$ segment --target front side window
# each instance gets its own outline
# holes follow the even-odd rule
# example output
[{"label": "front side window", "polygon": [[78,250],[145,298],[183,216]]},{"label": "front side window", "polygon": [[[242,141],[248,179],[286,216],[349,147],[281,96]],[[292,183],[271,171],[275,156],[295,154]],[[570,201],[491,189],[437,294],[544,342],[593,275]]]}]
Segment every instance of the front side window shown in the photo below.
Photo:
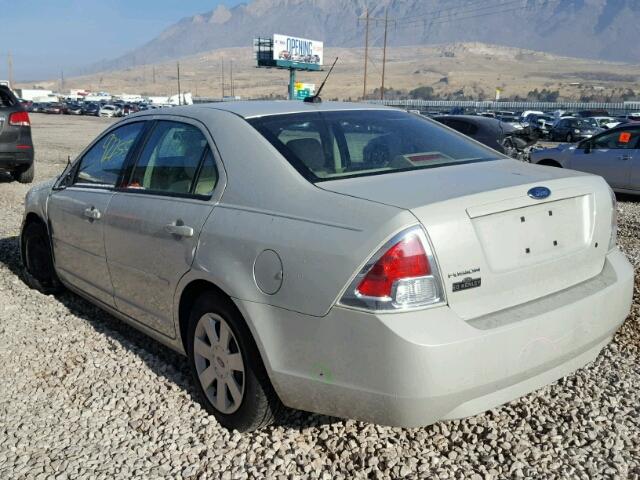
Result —
[{"label": "front side window", "polygon": [[635,148],[640,136],[640,130],[626,130],[618,130],[606,133],[592,139],[592,148],[599,149],[631,149]]},{"label": "front side window", "polygon": [[[217,171],[206,139],[202,133],[197,127],[183,123],[168,121],[159,121],[155,126],[133,170],[131,178],[126,187],[147,190],[153,192],[180,194],[184,195],[193,194],[201,164],[204,160],[202,175],[202,184],[198,184],[198,194],[210,186],[210,190],[205,193],[210,194],[217,181]],[[206,161],[210,155],[210,161]]]},{"label": "front side window", "polygon": [[106,135],[87,152],[80,161],[76,179],[76,184],[87,184],[105,186],[115,186],[126,158],[136,140],[143,128],[143,122],[138,122],[125,125],[110,132]]},{"label": "front side window", "polygon": [[304,177],[313,182],[366,175],[390,173],[395,171],[420,169],[497,159],[496,152],[480,145],[444,128],[435,122],[400,111],[384,110],[356,111],[350,111],[292,114],[262,117],[248,120]]}]

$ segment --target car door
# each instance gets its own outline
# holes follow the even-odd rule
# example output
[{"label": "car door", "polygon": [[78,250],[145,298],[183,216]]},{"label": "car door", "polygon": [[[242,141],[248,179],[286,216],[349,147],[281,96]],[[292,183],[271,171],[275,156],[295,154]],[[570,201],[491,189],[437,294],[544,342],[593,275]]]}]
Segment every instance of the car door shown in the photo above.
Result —
[{"label": "car door", "polygon": [[632,156],[631,161],[631,168],[630,179],[628,185],[629,190],[640,190],[640,128],[636,127],[636,128],[630,130],[636,138],[633,150],[629,152]]},{"label": "car door", "polygon": [[560,119],[553,129],[553,138],[554,140],[559,139],[563,139],[565,138],[568,131],[569,121],[568,119]]},{"label": "car door", "polygon": [[200,231],[205,221],[211,213],[221,191],[220,168],[211,139],[198,122],[166,118],[155,121],[129,175],[111,201],[105,224],[105,242],[107,258],[113,284],[116,308],[126,315],[167,336],[174,337],[173,308],[174,293],[181,277],[190,269],[194,258]]},{"label": "car door", "polygon": [[582,142],[577,147],[568,167],[578,170],[593,173],[604,177],[613,188],[628,189],[630,184],[632,167],[634,160],[634,156],[637,157],[635,147],[638,141],[638,129],[624,128],[606,132]]},{"label": "car door", "polygon": [[113,307],[113,290],[106,261],[104,242],[104,219],[116,185],[126,159],[131,152],[144,127],[143,122],[135,122],[112,129],[105,134],[83,154],[60,185],[53,190],[48,203],[48,216],[51,228],[55,264],[58,275],[66,282],[104,303]]}]

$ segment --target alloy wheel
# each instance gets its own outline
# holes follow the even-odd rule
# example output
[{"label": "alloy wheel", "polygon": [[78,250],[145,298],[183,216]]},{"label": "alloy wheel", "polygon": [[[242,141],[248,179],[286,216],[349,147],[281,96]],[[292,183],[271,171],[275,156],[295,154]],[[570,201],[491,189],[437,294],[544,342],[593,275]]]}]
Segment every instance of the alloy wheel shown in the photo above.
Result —
[{"label": "alloy wheel", "polygon": [[201,317],[196,326],[193,347],[193,355],[198,378],[207,398],[216,410],[224,414],[231,414],[238,410],[243,400],[245,389],[245,369],[240,346],[233,332],[227,323],[221,316],[214,313],[207,313]]}]

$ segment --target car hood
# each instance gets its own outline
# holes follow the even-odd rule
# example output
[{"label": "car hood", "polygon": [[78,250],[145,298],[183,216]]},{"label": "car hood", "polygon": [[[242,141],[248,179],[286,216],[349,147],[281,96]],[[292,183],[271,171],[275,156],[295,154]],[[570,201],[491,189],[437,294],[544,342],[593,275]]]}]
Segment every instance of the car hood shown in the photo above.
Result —
[{"label": "car hood", "polygon": [[412,209],[425,205],[492,190],[575,176],[588,175],[584,173],[535,165],[509,159],[498,160],[433,168],[421,170],[403,171],[387,174],[321,182],[316,184],[322,189],[406,209]]}]

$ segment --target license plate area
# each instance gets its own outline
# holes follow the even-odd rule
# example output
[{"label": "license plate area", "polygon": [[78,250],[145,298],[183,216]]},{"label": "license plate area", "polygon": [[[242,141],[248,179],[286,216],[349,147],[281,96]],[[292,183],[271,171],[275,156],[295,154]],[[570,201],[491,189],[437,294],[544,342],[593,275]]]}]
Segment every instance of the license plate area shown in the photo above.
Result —
[{"label": "license plate area", "polygon": [[525,207],[477,217],[472,219],[473,226],[481,245],[490,268],[497,272],[504,272],[566,256],[590,246],[593,233],[594,219],[593,197],[589,194]]}]

